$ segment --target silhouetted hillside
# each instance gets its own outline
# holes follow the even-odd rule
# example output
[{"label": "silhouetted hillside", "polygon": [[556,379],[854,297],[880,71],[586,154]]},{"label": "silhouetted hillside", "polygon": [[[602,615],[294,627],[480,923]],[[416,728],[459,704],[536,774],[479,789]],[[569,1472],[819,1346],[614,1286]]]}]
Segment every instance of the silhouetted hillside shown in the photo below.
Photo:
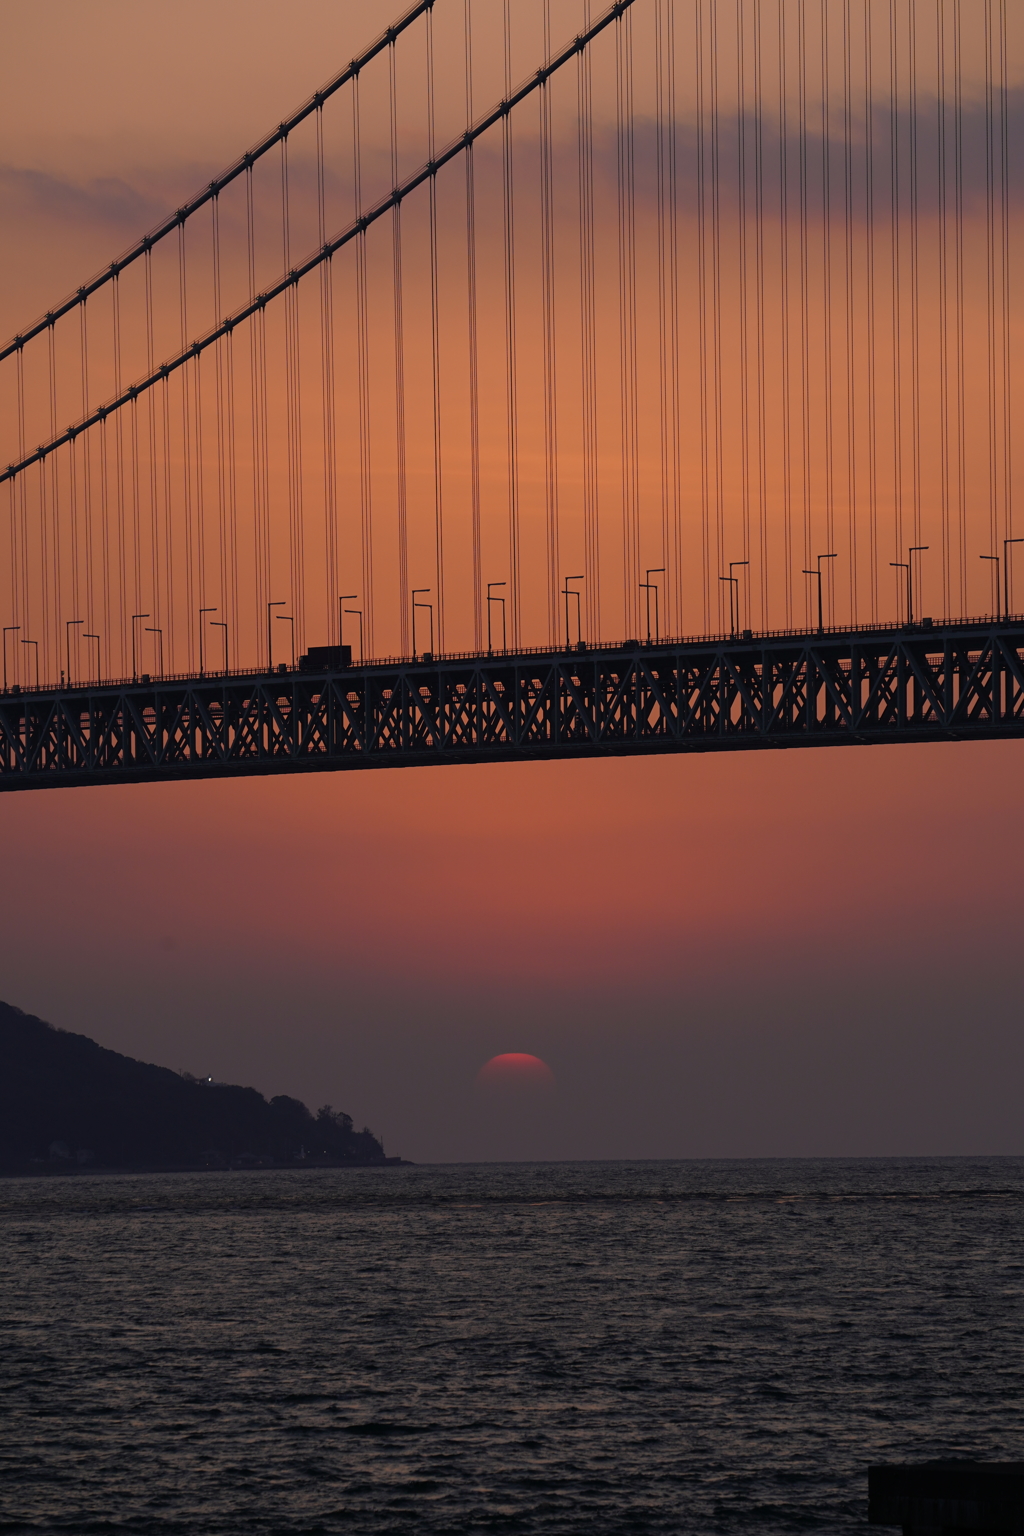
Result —
[{"label": "silhouetted hillside", "polygon": [[281,1095],[268,1102],[253,1088],[206,1082],[105,1049],[87,1037],[60,1030],[9,1005],[0,1002],[0,1169],[10,1172],[46,1167],[211,1167],[318,1163],[368,1165],[384,1163],[383,1146],[368,1130],[354,1132],[351,1118],[326,1106],[314,1117],[301,1101]]}]

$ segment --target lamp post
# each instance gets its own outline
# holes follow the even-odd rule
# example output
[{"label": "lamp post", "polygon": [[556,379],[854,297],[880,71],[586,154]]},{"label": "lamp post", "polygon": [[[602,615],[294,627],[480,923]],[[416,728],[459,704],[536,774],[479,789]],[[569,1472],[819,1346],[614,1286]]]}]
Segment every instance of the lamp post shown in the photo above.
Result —
[{"label": "lamp post", "polygon": [[273,672],[272,648],[272,624],[271,620],[272,616],[271,609],[276,606],[285,606],[285,599],[267,603],[267,632],[268,654],[268,671]]},{"label": "lamp post", "polygon": [[164,676],[163,654],[162,627],[150,627],[146,626],[146,633],[153,633],[159,637],[158,654],[158,669],[160,677]]},{"label": "lamp post", "polygon": [[67,681],[69,688],[71,685],[70,635],[70,628],[76,626],[84,626],[85,619],[78,619],[66,621],[66,643],[67,665]]},{"label": "lamp post", "polygon": [[816,558],[817,565],[815,570],[804,569],[802,573],[817,580],[818,614],[818,633],[822,634],[824,629],[823,618],[823,603],[821,563],[823,559],[830,560],[838,557],[834,552],[826,554],[819,554]]},{"label": "lamp post", "polygon": [[275,616],[278,621],[288,622],[292,626],[291,633],[292,670],[294,671],[295,667],[294,621],[293,616],[281,615]]},{"label": "lamp post", "polygon": [[426,588],[424,589],[412,589],[412,631],[413,653],[415,659],[417,654],[416,643],[416,624],[415,615],[417,608],[428,610],[430,617],[430,655],[433,656],[433,604],[417,603],[415,598],[419,595],[428,593],[432,589]]},{"label": "lamp post", "polygon": [[204,676],[205,666],[204,635],[202,625],[202,619],[205,613],[217,611],[217,606],[210,607],[202,607],[198,610],[199,648],[199,662],[200,660],[199,673],[200,677]]},{"label": "lamp post", "polygon": [[[1009,617],[1010,611],[1010,565],[1009,546],[1018,543],[1024,543],[1024,537],[1013,537],[1003,539],[1003,605],[1000,617]],[[997,565],[997,583],[999,573],[998,569],[999,557],[995,556],[981,556],[981,558],[995,561]]]},{"label": "lamp post", "polygon": [[137,680],[136,630],[136,622],[150,616],[148,613],[132,614],[131,631],[132,655],[132,676],[133,682]]},{"label": "lamp post", "polygon": [[1000,586],[1000,557],[996,555],[983,554],[978,557],[984,561],[991,562],[996,565],[996,593],[997,619],[1002,617],[1000,610],[999,588]]},{"label": "lamp post", "polygon": [[577,642],[581,643],[581,596],[579,592],[570,588],[569,583],[573,581],[585,579],[583,575],[569,575],[564,578],[565,582],[562,593],[565,599],[566,651],[571,650],[569,608],[569,597],[575,598],[577,609]]},{"label": "lamp post", "polygon": [[[749,566],[749,560],[730,561],[728,576],[720,576],[719,581],[730,583],[730,630],[734,637],[738,631],[739,603],[739,579],[733,575],[734,568]],[[734,595],[735,597],[735,618],[733,610]]]},{"label": "lamp post", "polygon": [[7,633],[20,631],[20,625],[11,625],[3,628],[3,687],[5,694],[8,688],[6,637]]},{"label": "lamp post", "polygon": [[425,608],[430,616],[430,653],[433,657],[434,649],[434,607],[433,602],[416,602],[416,598],[425,591],[430,591],[430,587],[413,587],[413,660],[416,656],[416,608]]},{"label": "lamp post", "polygon": [[362,610],[346,610],[343,611],[351,616],[357,616],[359,620],[360,650],[360,664],[362,665],[365,659],[364,655],[363,632],[363,617]]},{"label": "lamp post", "polygon": [[223,629],[224,633],[223,637],[224,649],[224,670],[225,676],[229,671],[229,640],[228,625],[227,621],[211,621],[211,627],[219,627]]},{"label": "lamp post", "polygon": [[656,641],[660,640],[660,628],[658,602],[658,584],[649,582],[652,574],[664,573],[665,568],[647,568],[645,582],[640,584],[640,588],[646,590],[646,619],[647,643],[650,644],[651,640],[650,605],[650,593],[653,589],[655,596],[655,637]]},{"label": "lamp post", "polygon": [[98,685],[101,681],[101,655],[100,638],[98,634],[89,634],[83,632],[83,638],[89,640],[95,641],[97,645],[97,656],[96,679]]},{"label": "lamp post", "polygon": [[915,552],[923,552],[930,546],[911,546],[907,552],[907,560],[903,562],[890,562],[891,567],[905,569],[907,573],[907,626],[913,626],[913,612],[912,557]]},{"label": "lamp post", "polygon": [[1024,543],[1024,536],[1003,539],[1004,553],[1004,617],[1009,617],[1010,611],[1010,561],[1008,546],[1018,543]]},{"label": "lamp post", "polygon": [[506,609],[504,597],[492,597],[492,587],[503,587],[507,584],[503,581],[497,582],[487,582],[487,642],[488,654],[492,654],[491,603],[500,604],[502,611],[503,633],[503,651],[507,651]]},{"label": "lamp post", "polygon": [[36,689],[38,690],[40,685],[39,672],[39,642],[36,640],[20,640],[22,645],[35,647],[35,659]]},{"label": "lamp post", "polygon": [[339,596],[339,649],[343,644],[343,615],[345,611],[342,606],[345,601],[351,600],[357,597],[358,593],[352,593]]}]

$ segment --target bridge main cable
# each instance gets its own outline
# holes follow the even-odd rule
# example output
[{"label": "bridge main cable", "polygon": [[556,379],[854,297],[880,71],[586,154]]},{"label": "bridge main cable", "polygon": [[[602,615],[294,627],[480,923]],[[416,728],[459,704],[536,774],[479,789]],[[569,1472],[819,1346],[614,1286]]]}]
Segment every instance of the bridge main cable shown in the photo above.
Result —
[{"label": "bridge main cable", "polygon": [[[634,0],[616,0],[611,7],[487,113],[328,242],[262,292],[164,363],[24,458],[0,471],[1,485],[110,416],[220,340],[333,256],[337,251],[377,221],[459,155],[574,58],[633,5]],[[0,352],[0,362],[72,310],[155,242],[178,227],[191,212],[218,194],[222,187],[247,169],[258,154],[251,150],[232,168],[101,275]],[[321,105],[326,96],[354,77],[362,66],[421,14],[432,9],[435,0],[422,0],[329,86],[318,92],[297,113],[257,147],[260,156],[286,137],[288,131]]]},{"label": "bridge main cable", "polygon": [[15,336],[0,349],[0,362],[20,349],[111,281],[204,206],[278,144],[341,88],[359,74],[364,67],[434,6],[435,0],[418,0],[411,8],[337,75],[217,177],[98,273],[25,331]]}]

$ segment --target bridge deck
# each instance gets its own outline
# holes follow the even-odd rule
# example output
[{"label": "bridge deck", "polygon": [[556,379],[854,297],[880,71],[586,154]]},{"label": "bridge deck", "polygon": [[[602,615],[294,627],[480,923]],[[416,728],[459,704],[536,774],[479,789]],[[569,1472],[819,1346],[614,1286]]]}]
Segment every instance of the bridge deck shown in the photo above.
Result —
[{"label": "bridge deck", "polygon": [[374,664],[320,674],[292,671],[154,680],[0,693],[0,789],[358,768],[623,754],[1024,736],[1024,618],[846,632],[799,633],[525,653],[463,656]]}]

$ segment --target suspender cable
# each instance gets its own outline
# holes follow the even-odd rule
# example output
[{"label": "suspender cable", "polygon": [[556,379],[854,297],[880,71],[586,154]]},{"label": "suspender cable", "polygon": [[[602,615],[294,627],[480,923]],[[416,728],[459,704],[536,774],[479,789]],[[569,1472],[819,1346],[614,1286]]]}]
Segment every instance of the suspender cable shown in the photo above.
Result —
[{"label": "suspender cable", "polygon": [[[470,471],[474,648],[482,651],[484,632],[482,553],[478,322],[475,178],[474,145],[469,143],[466,150],[466,211],[470,461]],[[473,54],[471,0],[464,0],[464,28],[466,121],[468,129],[473,119]]]},{"label": "suspender cable", "polygon": [[142,580],[141,497],[140,493],[138,399],[131,401],[129,417],[130,426],[132,515],[131,519],[132,543],[133,611],[142,611]]},{"label": "suspender cable", "polygon": [[684,556],[682,514],[682,445],[681,422],[679,234],[678,147],[678,117],[675,6],[668,5],[666,35],[668,66],[668,172],[670,339],[670,402],[672,445],[672,485],[674,560],[675,575],[673,596],[674,632],[681,635],[683,628],[683,564]]},{"label": "suspender cable", "polygon": [[[813,556],[812,529],[812,482],[810,398],[810,318],[809,272],[808,163],[808,93],[807,70],[806,0],[798,0],[797,10],[798,32],[798,148],[799,183],[799,281],[800,303],[802,506],[803,520],[803,564],[805,569],[810,567]],[[811,623],[811,589],[805,580],[805,623]]]},{"label": "suspender cable", "polygon": [[[319,277],[321,344],[321,395],[323,440],[325,563],[327,633],[332,643],[340,643],[339,564],[337,498],[336,408],[333,295],[333,260],[320,263]],[[318,238],[321,248],[326,244],[326,182],[323,109],[322,104],[316,114],[317,190],[318,210]]]},{"label": "suspender cable", "polygon": [[922,532],[921,389],[919,188],[919,142],[917,51],[917,7],[912,4],[908,9],[909,38],[908,43],[910,149],[910,234],[911,294],[911,391],[912,413],[913,521],[914,545],[920,545]]},{"label": "suspender cable", "polygon": [[[49,526],[49,500],[47,492],[48,465],[45,458],[39,461],[38,490],[39,501],[41,618],[43,655],[42,660],[42,671],[48,674],[49,666],[48,641],[50,636],[51,602],[50,574],[52,567],[51,544],[51,532]],[[34,652],[35,670],[38,675],[40,659],[38,638],[30,637],[24,643],[35,646]],[[35,674],[29,674],[30,683],[35,681]]]},{"label": "suspender cable", "polygon": [[[156,397],[153,391],[147,391],[148,494],[149,498],[150,592],[149,600],[155,628],[163,628],[163,606],[160,587],[160,515],[158,485],[158,466],[156,416]],[[152,373],[155,366],[154,317],[152,255],[151,250],[146,253],[144,264],[146,331],[147,372]],[[218,285],[217,313],[219,318],[219,257],[216,268]],[[89,615],[89,629],[94,628]],[[212,206],[217,208],[217,199]]]},{"label": "suspender cable", "polygon": [[[997,298],[996,252],[995,127],[993,64],[994,40],[992,0],[984,0],[985,220],[986,312],[986,370],[989,548],[994,551],[999,548],[999,441],[1000,423],[998,406],[996,318]],[[993,588],[991,613],[1000,612],[999,574],[1000,564],[989,563]]]},{"label": "suspender cable", "polygon": [[[103,625],[101,632],[107,641],[107,661],[108,675],[111,675],[114,634],[111,609],[110,574],[110,489],[108,420],[103,418],[100,424],[100,476],[102,599]],[[101,663],[103,654],[101,649]]]},{"label": "suspender cable", "polygon": [[[264,619],[269,589],[269,489],[266,334],[264,306],[260,304],[250,319],[250,379],[255,579],[255,625],[258,657],[265,668],[270,665]],[[254,204],[252,171],[250,167],[246,180],[247,248],[250,305],[256,298]]]},{"label": "suspender cable", "polygon": [[[835,505],[835,408],[834,341],[832,315],[833,276],[832,266],[831,155],[831,120],[829,0],[819,0],[821,89],[820,112],[821,133],[822,259],[824,457],[825,477],[825,547],[830,551],[836,550]],[[829,624],[835,623],[835,577],[833,561],[826,561],[823,576],[826,589],[825,609]]]},{"label": "suspender cable", "polygon": [[[593,96],[592,63],[589,49],[582,49],[577,55],[579,252],[581,311],[581,380],[583,475],[583,507],[585,554],[584,608],[588,639],[599,640],[601,636],[598,439],[596,285],[593,148]],[[590,28],[590,0],[585,0],[585,26]]]},{"label": "suspender cable", "polygon": [[[507,109],[502,116],[504,285],[506,345],[506,405],[508,472],[508,507],[511,639],[513,648],[519,649],[521,633],[521,584],[520,561],[518,406],[517,393],[517,345],[514,212],[514,166],[511,113]],[[504,74],[506,103],[511,93],[511,17],[510,0],[503,0]]]},{"label": "suspender cable", "polygon": [[736,34],[736,80],[737,100],[736,111],[738,174],[737,228],[738,232],[739,385],[741,497],[741,534],[743,559],[749,563],[750,543],[751,468],[750,463],[750,391],[748,318],[749,284],[747,238],[747,109],[745,18],[743,0],[736,0],[735,12]]},{"label": "suspender cable", "polygon": [[[89,431],[81,434],[85,561],[85,602],[84,609],[90,633],[95,630],[95,582],[93,528],[93,508],[91,474],[91,457],[92,435]],[[87,300],[83,298],[79,310],[79,334],[82,417],[86,418],[89,412],[88,338],[87,321]]]},{"label": "suspender cable", "polygon": [[967,582],[965,366],[964,297],[965,278],[964,267],[964,183],[962,50],[961,9],[959,0],[953,2],[954,78],[954,238],[955,260],[956,350],[957,478],[957,533],[959,576],[959,610],[962,615],[967,613]]},{"label": "suspender cable", "polygon": [[165,654],[169,659],[171,670],[176,670],[175,655],[176,616],[174,570],[173,509],[174,505],[171,445],[171,414],[170,381],[165,377],[162,382],[160,401],[161,408],[164,522],[163,528],[165,586],[166,606],[162,622],[164,630]]},{"label": "suspender cable", "polygon": [[667,90],[664,29],[664,0],[655,0],[655,139],[656,163],[658,312],[660,506],[661,516],[661,565],[666,577],[664,616],[671,626],[672,600],[675,594],[675,567],[671,537],[672,475],[671,406],[670,400],[672,331],[670,322],[668,201],[669,193]]},{"label": "suspender cable", "polygon": [[[551,85],[546,81],[539,93],[540,125],[543,344],[547,598],[548,644],[555,645],[559,627],[559,494],[555,283],[554,174],[551,114]],[[544,0],[544,60],[550,55],[550,0]]]},{"label": "suspender cable", "polygon": [[[68,461],[69,471],[69,512],[70,574],[70,613],[77,615],[82,614],[81,591],[80,507],[79,458],[77,441],[73,439],[69,445]],[[76,625],[69,623],[66,628],[66,655],[69,683],[71,676],[80,677],[79,652],[79,631],[84,625]],[[71,655],[71,643],[73,637],[74,643],[74,662]]]},{"label": "suspender cable", "polygon": [[[28,513],[26,476],[22,473],[12,480],[15,496],[12,506],[13,521],[12,532],[12,568],[15,573],[12,584],[12,620],[27,631],[29,626],[30,604],[30,591],[27,534]],[[19,460],[23,461],[26,455],[26,423],[24,361],[23,347],[18,347],[16,354],[16,383]],[[17,647],[14,654],[13,678],[20,681],[21,673],[21,648]],[[25,637],[19,632],[18,639]]]},{"label": "suspender cable", "polygon": [[[48,532],[52,547],[49,560],[44,556],[44,586],[51,582],[50,625],[44,620],[43,653],[43,675],[53,676],[61,662],[60,636],[62,587],[61,580],[61,538],[59,492],[59,454],[55,451],[49,454],[46,468],[49,475],[41,477],[41,488],[47,478],[49,482],[49,520],[44,509],[43,528]],[[48,330],[48,351],[50,426],[51,442],[57,435],[55,329],[52,324]],[[51,634],[53,649],[51,653]]]},{"label": "suspender cable", "polygon": [[[369,369],[369,329],[367,283],[366,232],[362,231],[355,241],[355,270],[357,326],[357,381],[362,569],[363,644],[367,655],[374,655],[372,471],[370,428]],[[362,204],[362,178],[360,95],[360,77],[357,72],[352,81],[353,187],[355,217],[360,215]],[[428,12],[428,32],[431,24]]]},{"label": "suspender cable", "polygon": [[[194,542],[195,572],[193,589],[196,607],[204,610],[206,603],[206,551],[205,506],[202,354],[194,358],[193,432],[195,468],[194,475],[195,538]],[[203,623],[202,612],[196,614],[197,660],[205,660],[205,632],[201,637],[199,628]]]},{"label": "suspender cable", "polygon": [[872,0],[865,0],[865,60],[864,83],[866,149],[865,198],[866,242],[867,374],[867,406],[869,481],[870,614],[872,623],[877,622],[879,610],[879,568],[877,381],[876,267],[874,168],[874,128],[875,120],[873,68]]},{"label": "suspender cable", "polygon": [[711,631],[710,464],[709,450],[710,416],[708,401],[708,350],[706,194],[706,140],[704,66],[704,0],[697,0],[695,8],[696,114],[698,302],[699,376],[699,411],[701,486],[701,530],[704,632]]},{"label": "suspender cable", "polygon": [[[190,672],[195,671],[197,609],[203,604],[201,596],[197,597],[195,575],[195,538],[192,466],[193,394],[187,362],[181,371],[181,427],[182,449],[183,523],[185,554],[185,624],[187,667]],[[186,347],[187,325],[187,275],[185,255],[185,227],[183,223],[179,227],[179,314],[182,351]]]},{"label": "suspender cable", "polygon": [[[435,575],[437,606],[436,645],[440,655],[445,651],[445,613],[441,423],[441,402],[437,187],[436,174],[431,174],[428,181],[430,268],[434,498],[435,530]],[[427,108],[428,114],[428,161],[433,163],[435,147],[435,89],[433,31],[433,11],[429,10],[426,17]]]},{"label": "suspender cable", "polygon": [[753,0],[753,20],[755,40],[754,54],[755,225],[756,229],[755,264],[757,374],[757,413],[760,598],[760,624],[762,629],[768,627],[769,601],[769,538],[768,531],[767,468],[765,286],[764,207],[764,85],[763,80],[761,0]]},{"label": "suspender cable", "polygon": [[847,435],[847,487],[848,533],[847,545],[850,624],[859,623],[859,592],[857,420],[856,325],[855,296],[855,239],[853,140],[853,49],[851,0],[843,0],[843,140],[844,198],[844,269]]},{"label": "suspender cable", "polygon": [[[408,512],[405,401],[405,374],[401,201],[397,196],[392,206],[393,302],[395,392],[397,534],[398,538],[398,597],[401,653],[408,656],[411,647],[410,624],[410,597],[408,551]],[[397,92],[395,47],[393,43],[389,55],[391,151],[392,186],[398,187]]]},{"label": "suspender cable", "polygon": [[[290,582],[295,650],[300,652],[305,649],[305,595],[304,516],[301,399],[301,370],[298,280],[291,282],[284,295],[286,370],[286,398]],[[290,194],[287,135],[281,139],[282,243],[285,273],[291,272]],[[358,92],[358,77],[353,83],[354,98]]]},{"label": "suspender cable", "polygon": [[632,32],[632,14],[626,11],[616,26],[616,101],[619,262],[619,313],[623,575],[623,622],[626,635],[640,634],[639,607],[640,545],[638,463],[635,216]]},{"label": "suspender cable", "polygon": [[[889,0],[889,101],[891,297],[894,448],[894,549],[896,561],[901,560],[905,543],[903,521],[904,464],[903,459],[902,284],[901,195],[898,88],[898,39],[895,0]],[[901,603],[903,589],[898,570],[895,571],[897,603]]]},{"label": "suspender cable", "polygon": [[[12,632],[17,636],[20,626],[18,619],[19,609],[17,576],[19,555],[18,544],[18,504],[21,490],[19,477],[12,477],[8,483],[8,498]],[[3,660],[5,687],[19,680],[17,647],[14,652],[13,664],[8,664],[6,648],[7,635],[3,633],[0,637],[4,645]]]},{"label": "suspender cable", "polygon": [[[233,610],[230,602],[228,504],[229,498],[229,459],[226,417],[226,350],[230,338],[221,338],[214,351],[215,404],[216,428],[218,539],[219,608],[222,621],[230,625]],[[219,196],[211,199],[211,225],[214,316],[218,322],[222,314],[219,209]]]},{"label": "suspender cable", "polygon": [[[715,565],[720,575],[725,561],[725,492],[723,326],[721,156],[718,8],[717,0],[713,0],[710,9],[709,41],[710,51],[712,266],[712,299],[713,395],[715,419]],[[726,616],[724,583],[717,580],[719,629],[725,630]]]},{"label": "suspender cable", "polygon": [[[124,459],[123,442],[123,412],[117,411],[114,424],[115,483],[116,515],[117,598],[120,633],[120,675],[127,675],[130,654],[129,633],[131,621],[127,614],[125,555]],[[115,393],[120,398],[122,381],[121,373],[120,281],[118,277],[112,285],[113,350]],[[184,260],[183,234],[179,246],[182,264]],[[184,305],[184,275],[181,279],[182,304]],[[184,343],[185,328],[183,311],[182,326],[182,347]],[[185,464],[188,473],[188,454],[186,445]]]},{"label": "suspender cable", "polygon": [[781,387],[783,506],[783,570],[786,628],[791,627],[793,620],[793,583],[792,468],[791,335],[789,308],[789,211],[788,80],[786,0],[777,0],[778,30],[778,62],[780,190],[781,355]]},{"label": "suspender cable", "polygon": [[[1003,474],[1004,479],[1005,537],[1014,537],[1013,506],[1013,465],[1010,276],[1009,126],[1007,23],[1007,0],[998,0],[999,36],[1000,164],[1001,246]],[[1013,612],[1012,581],[1012,561],[1004,572],[1007,612]]]},{"label": "suspender cable", "polygon": [[950,444],[948,300],[948,176],[946,134],[946,62],[945,47],[946,7],[944,0],[936,0],[936,93],[938,224],[938,334],[939,359],[938,374],[939,399],[941,550],[943,591],[943,614],[947,619],[951,613]]}]

